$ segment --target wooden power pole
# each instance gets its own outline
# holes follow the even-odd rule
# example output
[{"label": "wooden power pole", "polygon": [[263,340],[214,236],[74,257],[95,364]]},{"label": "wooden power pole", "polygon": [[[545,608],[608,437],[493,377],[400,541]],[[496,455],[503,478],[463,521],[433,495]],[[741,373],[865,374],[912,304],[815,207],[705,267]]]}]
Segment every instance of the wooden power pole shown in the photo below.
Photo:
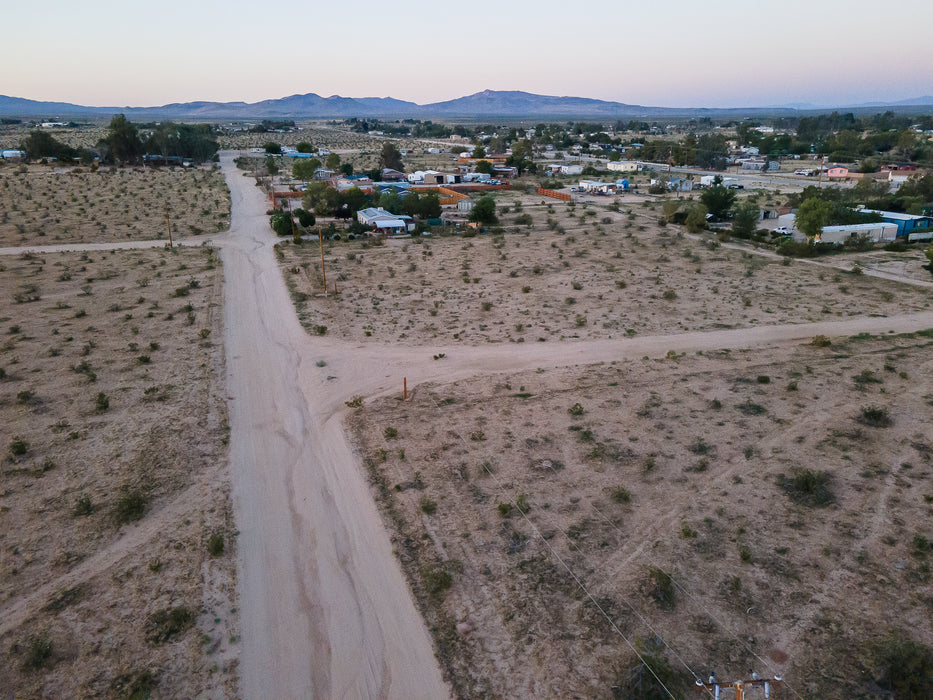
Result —
[{"label": "wooden power pole", "polygon": [[172,232],[168,205],[166,202],[165,209],[165,213],[167,222],[167,226],[169,239],[169,244],[170,248],[173,247]]},{"label": "wooden power pole", "polygon": [[782,676],[776,675],[772,678],[762,679],[752,672],[750,680],[739,680],[732,682],[720,682],[715,679],[715,675],[711,673],[707,683],[697,680],[696,685],[712,693],[715,700],[720,700],[720,693],[723,689],[735,691],[735,700],[745,700],[745,693],[752,688],[763,687],[765,699],[770,698],[772,688],[782,684]]}]

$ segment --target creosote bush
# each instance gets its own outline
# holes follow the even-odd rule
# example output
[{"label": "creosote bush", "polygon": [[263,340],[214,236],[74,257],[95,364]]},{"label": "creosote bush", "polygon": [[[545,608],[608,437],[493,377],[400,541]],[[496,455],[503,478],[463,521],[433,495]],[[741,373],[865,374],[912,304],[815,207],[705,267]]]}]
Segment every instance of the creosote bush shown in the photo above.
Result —
[{"label": "creosote bush", "polygon": [[207,547],[209,554],[213,557],[221,556],[224,552],[225,546],[223,535],[220,533],[214,533],[209,536]]},{"label": "creosote bush", "polygon": [[791,477],[781,474],[778,478],[778,484],[788,495],[792,500],[803,505],[821,507],[829,505],[834,499],[830,486],[831,475],[827,472],[800,468],[793,472]]},{"label": "creosote bush", "polygon": [[871,406],[861,408],[861,413],[859,420],[864,424],[873,427],[889,427],[893,422],[888,413],[887,409],[883,407]]}]

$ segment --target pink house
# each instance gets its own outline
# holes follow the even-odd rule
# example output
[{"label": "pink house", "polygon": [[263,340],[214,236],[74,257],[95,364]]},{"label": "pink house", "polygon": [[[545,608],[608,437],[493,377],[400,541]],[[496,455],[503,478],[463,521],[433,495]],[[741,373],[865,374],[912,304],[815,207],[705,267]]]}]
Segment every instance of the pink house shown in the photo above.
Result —
[{"label": "pink house", "polygon": [[848,168],[841,166],[831,166],[826,171],[828,178],[844,178],[848,177],[849,173]]}]

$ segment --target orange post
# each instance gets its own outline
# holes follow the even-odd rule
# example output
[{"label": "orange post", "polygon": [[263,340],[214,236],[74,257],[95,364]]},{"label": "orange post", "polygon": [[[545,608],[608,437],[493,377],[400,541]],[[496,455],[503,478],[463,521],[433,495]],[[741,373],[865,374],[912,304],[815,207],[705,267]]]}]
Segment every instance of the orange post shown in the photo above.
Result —
[{"label": "orange post", "polygon": [[403,399],[407,401],[407,377],[403,379]]}]

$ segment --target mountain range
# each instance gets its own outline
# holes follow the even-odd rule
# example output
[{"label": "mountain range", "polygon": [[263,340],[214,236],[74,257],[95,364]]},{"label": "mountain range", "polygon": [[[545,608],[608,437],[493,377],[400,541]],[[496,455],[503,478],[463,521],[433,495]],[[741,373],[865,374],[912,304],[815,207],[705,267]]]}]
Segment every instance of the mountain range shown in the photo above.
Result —
[{"label": "mountain range", "polygon": [[339,96],[323,97],[314,93],[300,94],[252,103],[199,101],[148,107],[93,107],[61,102],[45,102],[0,95],[0,114],[21,117],[65,118],[103,116],[122,113],[131,118],[222,119],[345,118],[455,118],[542,118],[546,117],[605,118],[686,117],[744,115],[789,115],[832,109],[863,110],[892,109],[896,111],[916,111],[919,106],[933,107],[933,97],[927,96],[892,103],[872,102],[855,105],[832,107],[797,104],[751,108],[678,108],[643,106],[580,97],[539,95],[520,91],[484,91],[451,100],[422,105],[389,97],[352,98]]}]

